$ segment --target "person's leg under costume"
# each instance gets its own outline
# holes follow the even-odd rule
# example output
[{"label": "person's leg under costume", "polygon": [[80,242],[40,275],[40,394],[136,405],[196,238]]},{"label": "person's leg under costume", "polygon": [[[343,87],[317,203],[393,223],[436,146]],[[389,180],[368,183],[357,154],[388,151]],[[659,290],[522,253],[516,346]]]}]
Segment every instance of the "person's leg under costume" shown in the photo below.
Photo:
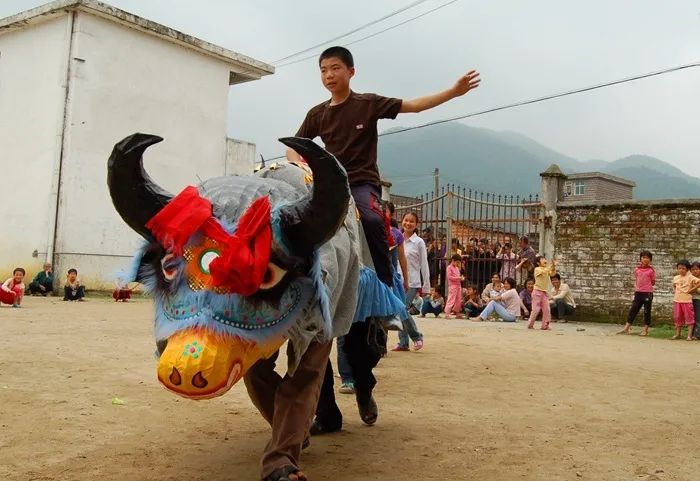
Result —
[{"label": "person's leg under costume", "polygon": [[252,367],[244,377],[244,381],[252,402],[272,427],[272,436],[264,451],[261,461],[261,473],[263,479],[284,466],[300,467],[298,463],[303,444],[307,436],[318,401],[324,374],[333,342],[318,343],[312,342],[302,357],[294,375],[282,377],[274,371],[277,354],[266,360],[261,360]]}]

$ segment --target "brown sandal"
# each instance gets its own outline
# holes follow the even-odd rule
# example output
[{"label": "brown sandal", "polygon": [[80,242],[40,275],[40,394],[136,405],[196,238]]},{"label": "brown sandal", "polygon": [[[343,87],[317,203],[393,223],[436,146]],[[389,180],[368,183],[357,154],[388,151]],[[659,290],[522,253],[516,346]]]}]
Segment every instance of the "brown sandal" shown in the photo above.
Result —
[{"label": "brown sandal", "polygon": [[276,470],[264,479],[263,481],[292,481],[289,477],[289,475],[295,475],[298,481],[308,481],[308,479],[304,473],[293,465],[286,465]]}]

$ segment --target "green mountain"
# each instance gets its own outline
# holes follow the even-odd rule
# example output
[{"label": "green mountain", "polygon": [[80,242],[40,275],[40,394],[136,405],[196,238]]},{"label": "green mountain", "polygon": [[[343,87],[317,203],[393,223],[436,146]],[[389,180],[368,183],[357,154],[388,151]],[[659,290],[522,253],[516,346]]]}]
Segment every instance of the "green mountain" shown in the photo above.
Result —
[{"label": "green mountain", "polygon": [[[419,195],[433,190],[434,181],[433,172],[436,167],[440,170],[440,185],[455,184],[479,191],[500,194],[526,195],[540,192],[540,174],[553,163],[558,164],[565,173],[599,171],[626,178],[636,182],[635,197],[641,199],[684,198],[700,196],[700,179],[688,175],[677,168],[659,159],[641,155],[634,155],[611,162],[597,160],[581,161],[558,152],[516,132],[504,132],[472,127],[456,122],[452,122],[426,128],[380,137],[378,154],[380,169],[383,177],[392,182],[392,193],[406,195]],[[384,132],[389,133],[401,127]]]}]

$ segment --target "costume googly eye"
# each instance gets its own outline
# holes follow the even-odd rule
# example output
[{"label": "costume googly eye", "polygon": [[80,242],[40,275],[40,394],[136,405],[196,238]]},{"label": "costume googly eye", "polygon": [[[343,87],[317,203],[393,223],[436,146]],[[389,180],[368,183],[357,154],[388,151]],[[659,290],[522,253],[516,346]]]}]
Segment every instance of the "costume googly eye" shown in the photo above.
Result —
[{"label": "costume googly eye", "polygon": [[199,266],[202,272],[206,274],[210,274],[210,264],[221,255],[218,251],[212,249],[208,249],[203,251],[200,256],[199,261]]},{"label": "costume googly eye", "polygon": [[263,290],[270,289],[280,283],[288,271],[282,268],[271,262],[269,262],[265,275],[264,279],[259,288]]},{"label": "costume googly eye", "polygon": [[162,271],[164,278],[168,281],[172,281],[176,276],[178,272],[177,267],[174,262],[176,257],[173,253],[167,253],[161,260],[161,265]]}]

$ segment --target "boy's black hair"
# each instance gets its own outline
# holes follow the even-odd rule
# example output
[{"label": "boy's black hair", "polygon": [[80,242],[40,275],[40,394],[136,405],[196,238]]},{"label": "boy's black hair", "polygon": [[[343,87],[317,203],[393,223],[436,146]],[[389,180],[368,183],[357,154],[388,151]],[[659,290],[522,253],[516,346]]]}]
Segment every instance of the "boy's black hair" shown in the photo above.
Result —
[{"label": "boy's black hair", "polygon": [[319,67],[323,60],[330,58],[337,58],[341,60],[348,68],[354,67],[354,61],[353,57],[351,53],[347,48],[339,46],[330,47],[323,51],[319,57]]},{"label": "boy's black hair", "polygon": [[492,279],[494,276],[498,276],[500,281],[500,273],[496,272],[494,272],[491,276]]},{"label": "boy's black hair", "polygon": [[551,276],[551,279],[559,279],[557,280],[561,281],[561,277],[560,274],[556,273],[555,275]]},{"label": "boy's black hair", "polygon": [[75,273],[77,276],[78,271],[74,268],[72,268],[68,270],[68,274]]},{"label": "boy's black hair", "polygon": [[695,267],[700,268],[700,262],[696,261],[691,264],[691,268]]},{"label": "boy's black hair", "polygon": [[18,267],[13,270],[13,275],[17,273],[17,272],[21,272],[24,275],[26,275],[26,272],[24,268]]},{"label": "boy's black hair", "polygon": [[516,286],[516,280],[511,277],[506,277],[503,282],[509,284],[511,288],[515,288]]},{"label": "boy's black hair", "polygon": [[532,282],[535,283],[535,279],[531,277],[528,277],[525,282],[526,285],[528,282]]},{"label": "boy's black hair", "polygon": [[451,258],[452,261],[461,261],[462,259],[462,257],[458,254],[453,254]]},{"label": "boy's black hair", "polygon": [[390,201],[386,201],[385,203],[386,209],[388,209],[391,215],[393,216],[395,212],[395,207],[394,203]]},{"label": "boy's black hair", "polygon": [[520,239],[520,241],[524,242],[525,244],[529,244],[529,237],[525,236],[522,236]]},{"label": "boy's black hair", "polygon": [[651,252],[647,250],[642,250],[639,255],[640,261],[642,257],[648,257],[651,261],[653,258],[653,256]]},{"label": "boy's black hair", "polygon": [[686,269],[690,269],[691,265],[689,261],[686,259],[682,259],[677,262],[676,267],[678,267],[682,265],[686,267]]}]

